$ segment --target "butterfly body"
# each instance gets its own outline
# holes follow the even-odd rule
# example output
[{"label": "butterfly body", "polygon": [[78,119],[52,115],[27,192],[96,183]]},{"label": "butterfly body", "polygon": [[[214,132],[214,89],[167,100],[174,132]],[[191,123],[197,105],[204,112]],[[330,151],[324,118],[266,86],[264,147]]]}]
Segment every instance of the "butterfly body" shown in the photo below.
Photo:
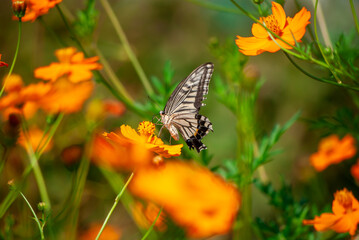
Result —
[{"label": "butterfly body", "polygon": [[205,99],[205,96],[208,92],[209,83],[213,72],[213,63],[205,63],[196,68],[189,76],[179,83],[171,95],[163,111],[160,112],[162,122],[169,131],[171,135],[175,140],[179,140],[179,132],[182,136],[191,150],[194,148],[199,152],[203,150],[207,148],[201,141],[203,137],[207,135],[210,130],[213,131],[212,124],[208,118],[199,114],[200,107],[206,105],[201,102]]}]

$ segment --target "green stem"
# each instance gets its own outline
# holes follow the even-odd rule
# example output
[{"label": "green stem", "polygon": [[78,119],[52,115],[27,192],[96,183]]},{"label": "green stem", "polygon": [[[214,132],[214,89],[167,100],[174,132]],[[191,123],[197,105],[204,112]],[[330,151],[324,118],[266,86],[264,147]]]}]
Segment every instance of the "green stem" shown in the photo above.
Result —
[{"label": "green stem", "polygon": [[[64,116],[64,113],[60,113],[57,117],[56,120],[52,125],[52,126],[49,131],[49,134],[44,143],[44,144],[41,143],[42,141],[39,143],[39,145],[36,150],[35,153],[38,159],[42,154],[43,152],[46,148],[53,137]],[[43,137],[47,134],[47,131],[45,131]]]},{"label": "green stem", "polygon": [[133,171],[130,176],[120,192],[116,197],[115,201],[106,218],[95,240],[98,240],[100,237],[105,227],[106,226],[109,219],[117,205],[118,204],[121,197],[125,191],[128,185],[132,179],[134,175]]},{"label": "green stem", "polygon": [[65,26],[70,34],[71,38],[78,46],[85,55],[87,58],[88,56],[83,46],[79,40],[76,35],[73,31],[68,22],[59,5],[56,5],[56,7],[65,25]]},{"label": "green stem", "polygon": [[358,91],[359,91],[359,88],[350,86],[350,85],[345,84],[341,83],[338,83],[334,81],[332,81],[325,79],[317,77],[309,73],[302,68],[295,62],[294,61],[288,54],[284,52],[284,53],[290,62],[301,72],[307,76],[311,78],[320,82],[321,82],[334,85],[353,90]]},{"label": "green stem", "polygon": [[[146,115],[140,109],[133,104],[133,102],[127,93],[123,93],[126,91],[117,92],[105,79],[99,71],[95,71],[94,73],[97,81],[102,83],[116,98],[124,102],[128,108],[132,110],[141,116],[142,116]],[[71,36],[71,37],[76,43],[84,54],[85,56],[89,56],[88,55],[86,51],[77,37],[73,31],[65,16],[62,11],[58,5],[56,5],[56,6],[65,25]]]},{"label": "green stem", "polygon": [[34,219],[36,222],[40,231],[41,239],[42,240],[44,240],[45,239],[43,231],[43,227],[42,227],[40,222],[36,214],[31,205],[21,191],[20,193],[19,191],[20,194],[23,198],[27,204],[31,211],[34,217]]},{"label": "green stem", "polygon": [[325,55],[319,40],[317,28],[317,14],[318,4],[318,0],[315,0],[314,20],[314,31],[317,43],[318,46],[322,56],[326,63],[329,67],[328,68],[333,75],[337,81],[337,83],[341,84],[342,82],[337,76],[335,72],[333,70],[328,60],[326,55]]},{"label": "green stem", "polygon": [[28,134],[28,129],[26,124],[26,120],[23,116],[22,119],[22,124],[25,141],[27,145],[26,147],[27,153],[29,157],[30,163],[32,167],[39,190],[42,202],[43,201],[48,206],[47,210],[50,211],[51,207],[51,204],[49,196],[47,192],[46,186],[40,167],[38,163],[38,159],[32,147],[29,135]]},{"label": "green stem", "polygon": [[101,3],[110,20],[113,25],[118,36],[123,46],[123,47],[127,54],[145,89],[148,95],[152,96],[154,93],[153,89],[140,64],[135,54],[132,49],[119,21],[118,20],[112,8],[108,2],[107,0],[100,0]]},{"label": "green stem", "polygon": [[18,33],[18,39],[15,54],[8,74],[4,82],[4,83],[0,92],[0,97],[1,97],[4,91],[8,80],[10,76],[11,75],[15,65],[19,50],[20,45],[21,35],[22,23],[21,18],[19,18]]},{"label": "green stem", "polygon": [[67,45],[56,33],[53,29],[54,28],[49,27],[44,20],[42,16],[41,16],[38,18],[40,22],[49,34],[58,42],[61,47],[66,47]]},{"label": "green stem", "polygon": [[155,219],[151,225],[150,227],[145,234],[141,239],[141,240],[145,240],[149,235],[152,231],[155,225],[155,224],[160,216],[161,213],[163,209],[163,207],[161,207]]},{"label": "green stem", "polygon": [[187,0],[187,1],[202,7],[213,10],[218,11],[229,13],[240,14],[242,14],[242,12],[235,9],[225,7],[215,4],[211,3],[207,1],[199,0]]},{"label": "green stem", "polygon": [[349,0],[350,4],[353,17],[355,23],[356,29],[359,35],[359,24],[357,15],[355,9],[354,5],[353,0]]},{"label": "green stem", "polygon": [[99,48],[96,45],[94,48],[96,55],[98,55],[105,71],[109,78],[110,78],[111,82],[115,87],[118,92],[122,95],[126,102],[132,105],[133,105],[133,100],[126,90],[125,88],[112,69],[109,64],[105,57],[103,55]]}]

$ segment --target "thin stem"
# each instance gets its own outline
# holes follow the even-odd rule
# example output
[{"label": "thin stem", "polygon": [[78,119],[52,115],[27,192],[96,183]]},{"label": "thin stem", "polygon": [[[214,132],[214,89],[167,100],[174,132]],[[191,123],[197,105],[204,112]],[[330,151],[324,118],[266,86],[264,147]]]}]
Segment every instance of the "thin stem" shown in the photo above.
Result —
[{"label": "thin stem", "polygon": [[354,5],[353,0],[349,0],[350,4],[353,17],[355,23],[356,29],[359,35],[359,24],[357,15],[355,9]]},{"label": "thin stem", "polygon": [[145,240],[149,235],[152,231],[155,225],[155,224],[160,216],[161,213],[163,209],[163,207],[161,207],[155,219],[151,225],[150,227],[145,234],[141,239],[141,240]]},{"label": "thin stem", "polygon": [[[328,29],[325,21],[323,12],[321,6],[321,5],[318,1],[318,5],[316,10],[317,18],[318,24],[319,22],[321,32],[325,45],[331,48],[332,48],[332,45],[328,31]],[[311,0],[313,1],[313,5],[315,6],[315,1],[317,0]]]},{"label": "thin stem", "polygon": [[38,159],[32,147],[30,138],[28,134],[28,129],[26,123],[26,119],[25,119],[22,114],[22,124],[24,136],[25,137],[26,147],[27,153],[29,157],[30,163],[33,169],[35,177],[39,190],[41,198],[42,201],[45,202],[48,207],[47,210],[51,210],[51,204],[49,196],[47,192],[46,186],[40,167],[38,163]]},{"label": "thin stem", "polygon": [[[39,143],[39,144],[38,148],[37,148],[35,153],[38,158],[40,157],[48,145],[55,133],[64,116],[63,112],[62,114],[61,112],[56,119],[56,120],[53,124],[50,130],[49,129],[49,134],[44,143],[44,144]],[[45,135],[48,132],[44,132],[44,137]]]},{"label": "thin stem", "polygon": [[100,0],[101,3],[111,22],[123,46],[123,47],[127,54],[145,89],[148,95],[152,96],[154,93],[153,89],[140,64],[135,54],[132,49],[126,36],[121,26],[119,21],[116,16],[107,0]]},{"label": "thin stem", "polygon": [[18,39],[15,53],[12,64],[10,68],[9,72],[5,80],[1,90],[0,93],[0,97],[1,97],[4,91],[8,80],[10,76],[11,75],[15,65],[19,50],[20,45],[21,35],[22,23],[21,18],[19,18],[18,33]]},{"label": "thin stem", "polygon": [[337,81],[337,83],[341,84],[342,83],[340,79],[337,77],[336,73],[335,73],[330,65],[328,60],[323,50],[319,40],[317,28],[317,14],[318,4],[318,0],[312,0],[315,1],[314,21],[314,31],[317,43],[317,44],[322,55],[326,63],[329,67],[328,68],[333,75]]},{"label": "thin stem", "polygon": [[334,81],[326,80],[328,79],[319,78],[309,73],[302,68],[296,63],[294,61],[288,54],[284,52],[284,53],[292,64],[300,71],[304,74],[313,79],[321,82],[334,85],[357,91],[359,91],[359,88],[350,86],[350,85],[345,84],[341,83],[338,83]]},{"label": "thin stem", "polygon": [[65,25],[71,36],[71,38],[78,46],[85,55],[86,56],[87,56],[86,52],[84,48],[79,40],[76,36],[69,24],[66,18],[59,5],[56,5],[56,7]]},{"label": "thin stem", "polygon": [[112,69],[109,64],[105,57],[103,55],[99,48],[96,45],[94,48],[96,55],[98,55],[106,73],[110,79],[112,84],[114,85],[117,90],[126,100],[126,102],[133,104],[133,100],[126,90],[125,88]]},{"label": "thin stem", "polygon": [[61,47],[66,47],[67,45],[55,32],[52,28],[47,25],[42,16],[41,16],[38,18],[40,22],[46,30],[47,31],[48,31],[53,38],[58,42]]},{"label": "thin stem", "polygon": [[242,14],[242,12],[235,9],[225,7],[215,4],[211,3],[207,1],[199,0],[187,0],[187,1],[202,7],[217,11],[225,12],[230,13],[238,14]]},{"label": "thin stem", "polygon": [[106,226],[109,219],[117,205],[121,197],[125,191],[128,185],[132,179],[134,175],[133,171],[130,176],[120,192],[116,197],[115,201],[106,218],[95,240],[98,240],[100,237],[105,227]]},{"label": "thin stem", "polygon": [[40,231],[41,239],[42,240],[44,240],[45,239],[43,231],[43,227],[42,227],[40,222],[36,214],[31,205],[26,198],[22,192],[19,192],[20,194],[23,198],[27,204],[31,211],[34,217],[34,219],[36,222]]}]

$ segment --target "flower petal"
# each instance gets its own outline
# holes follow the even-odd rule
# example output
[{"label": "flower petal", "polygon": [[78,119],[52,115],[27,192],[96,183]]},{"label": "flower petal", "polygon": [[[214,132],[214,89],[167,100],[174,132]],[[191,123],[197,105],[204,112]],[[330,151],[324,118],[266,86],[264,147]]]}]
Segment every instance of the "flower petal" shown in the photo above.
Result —
[{"label": "flower petal", "polygon": [[278,21],[279,27],[282,30],[284,27],[286,23],[286,16],[285,12],[283,8],[280,4],[273,1],[272,4],[272,11],[273,15],[276,19]]},{"label": "flower petal", "polygon": [[259,39],[255,37],[243,37],[237,36],[236,43],[236,45],[239,47],[239,51],[245,55],[249,56],[253,56],[258,55],[263,52],[263,46],[264,46],[270,42],[270,40],[266,39]]},{"label": "flower petal", "polygon": [[306,30],[306,26],[310,23],[309,20],[311,16],[311,14],[307,9],[303,7],[301,11],[296,14],[292,20],[292,18],[288,18],[288,24],[283,30],[283,36],[281,37],[286,38],[293,39],[293,35],[295,39],[297,41],[299,41],[304,35]]}]

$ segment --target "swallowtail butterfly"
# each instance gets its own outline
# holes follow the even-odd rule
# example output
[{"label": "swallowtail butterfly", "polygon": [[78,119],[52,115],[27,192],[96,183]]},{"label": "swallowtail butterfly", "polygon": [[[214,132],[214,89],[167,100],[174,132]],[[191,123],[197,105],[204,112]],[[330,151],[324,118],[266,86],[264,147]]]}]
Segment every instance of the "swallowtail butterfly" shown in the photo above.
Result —
[{"label": "swallowtail butterfly", "polygon": [[178,141],[179,137],[178,130],[185,140],[190,149],[194,148],[199,152],[207,148],[200,140],[209,133],[209,130],[213,131],[212,124],[208,118],[199,114],[200,107],[206,105],[201,102],[205,99],[205,95],[207,95],[209,87],[209,83],[213,72],[214,66],[212,63],[205,63],[196,68],[189,76],[180,82],[171,95],[163,111],[160,111],[161,121],[168,130],[173,138]]}]

